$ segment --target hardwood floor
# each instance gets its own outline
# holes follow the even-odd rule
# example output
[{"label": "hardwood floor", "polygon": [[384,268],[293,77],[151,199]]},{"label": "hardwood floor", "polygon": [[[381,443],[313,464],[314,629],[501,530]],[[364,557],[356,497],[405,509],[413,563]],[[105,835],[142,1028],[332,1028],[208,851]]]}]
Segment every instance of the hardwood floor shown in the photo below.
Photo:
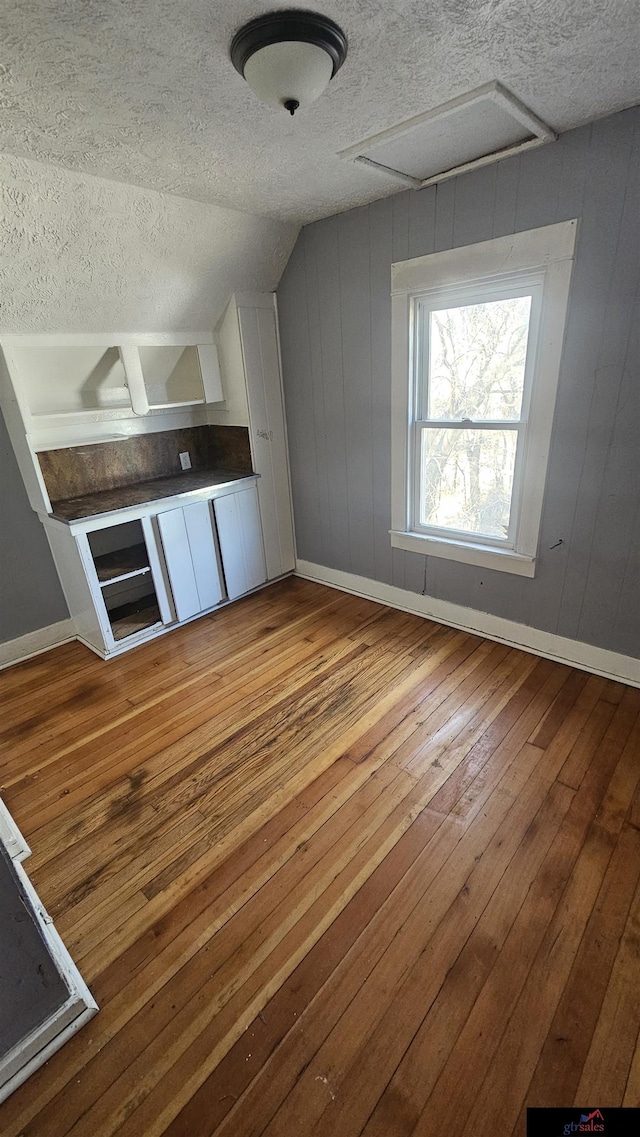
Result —
[{"label": "hardwood floor", "polygon": [[98,1015],[0,1108],[3,1137],[286,1137],[524,1136],[526,1105],[640,1105],[640,691],[294,578],[107,664],[73,643],[3,673],[2,795],[34,851],[25,866],[102,1009]]}]

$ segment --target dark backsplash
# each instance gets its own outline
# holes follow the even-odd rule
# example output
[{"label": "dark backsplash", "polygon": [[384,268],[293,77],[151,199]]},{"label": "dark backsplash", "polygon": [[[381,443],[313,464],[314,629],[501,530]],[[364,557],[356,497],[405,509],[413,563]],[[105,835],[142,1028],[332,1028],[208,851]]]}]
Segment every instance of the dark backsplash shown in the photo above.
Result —
[{"label": "dark backsplash", "polygon": [[40,452],[38,457],[46,486],[51,500],[62,500],[181,473],[179,452],[189,451],[193,470],[230,470],[251,473],[251,458],[248,429],[244,427],[208,425],[132,436],[121,440]]}]

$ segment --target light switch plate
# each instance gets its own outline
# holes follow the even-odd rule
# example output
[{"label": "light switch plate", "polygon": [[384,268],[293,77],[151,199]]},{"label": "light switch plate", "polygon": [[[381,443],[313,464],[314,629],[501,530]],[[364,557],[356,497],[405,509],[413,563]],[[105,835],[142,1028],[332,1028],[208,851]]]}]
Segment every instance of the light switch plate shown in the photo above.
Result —
[{"label": "light switch plate", "polygon": [[191,461],[189,451],[178,454],[180,460],[182,471],[191,469]]}]

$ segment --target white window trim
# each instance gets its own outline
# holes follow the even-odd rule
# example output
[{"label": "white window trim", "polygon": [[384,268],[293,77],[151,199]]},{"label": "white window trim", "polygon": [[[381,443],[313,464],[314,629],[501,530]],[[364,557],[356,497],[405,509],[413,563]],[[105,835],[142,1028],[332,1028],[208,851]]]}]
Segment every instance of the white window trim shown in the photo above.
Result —
[{"label": "white window trim", "polygon": [[[392,512],[391,543],[394,547],[530,577],[534,576],[539,532],[577,229],[577,219],[435,254],[392,264]],[[452,290],[486,281],[489,287],[503,276],[527,272],[542,274],[543,282],[536,364],[529,411],[526,449],[523,461],[523,489],[520,514],[513,548],[497,547],[494,543],[419,533],[411,529],[412,506],[410,433],[413,427],[414,413],[411,385],[412,315],[414,299],[426,292]]]}]

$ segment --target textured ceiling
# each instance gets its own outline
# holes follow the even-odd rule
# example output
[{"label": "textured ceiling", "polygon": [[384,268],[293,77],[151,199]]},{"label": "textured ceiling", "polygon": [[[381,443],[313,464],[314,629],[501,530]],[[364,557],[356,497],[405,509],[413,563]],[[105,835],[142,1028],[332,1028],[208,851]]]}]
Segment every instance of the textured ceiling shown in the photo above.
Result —
[{"label": "textured ceiling", "polygon": [[39,0],[22,0],[17,4],[4,3],[0,23],[0,150],[162,191],[252,212],[304,222],[394,192],[398,188],[377,172],[339,159],[336,151],[492,79],[498,79],[555,129],[564,130],[640,101],[638,0],[319,0],[312,5],[340,22],[350,40],[348,60],[321,100],[292,118],[259,104],[228,59],[228,45],[236,27],[263,11],[292,6],[267,0]]}]

